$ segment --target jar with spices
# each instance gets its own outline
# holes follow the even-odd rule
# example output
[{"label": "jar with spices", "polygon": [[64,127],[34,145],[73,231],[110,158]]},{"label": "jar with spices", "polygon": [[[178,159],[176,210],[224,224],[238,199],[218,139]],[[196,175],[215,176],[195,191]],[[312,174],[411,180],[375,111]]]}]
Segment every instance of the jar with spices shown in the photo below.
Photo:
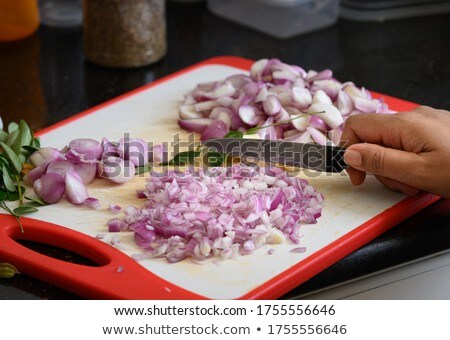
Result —
[{"label": "jar with spices", "polygon": [[84,30],[84,50],[85,58],[94,63],[109,67],[138,67],[151,64],[160,60],[166,53],[167,46],[166,37],[165,0],[84,0],[83,4]]}]

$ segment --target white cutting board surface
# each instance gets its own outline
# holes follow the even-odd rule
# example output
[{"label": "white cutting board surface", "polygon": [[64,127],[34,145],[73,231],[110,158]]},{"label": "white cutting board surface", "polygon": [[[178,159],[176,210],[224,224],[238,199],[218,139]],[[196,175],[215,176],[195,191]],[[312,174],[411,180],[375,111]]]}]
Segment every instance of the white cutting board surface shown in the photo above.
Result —
[{"label": "white cutting board surface", "polygon": [[[140,264],[155,274],[170,282],[207,298],[220,299],[238,298],[276,276],[405,198],[404,195],[387,190],[373,178],[369,177],[364,185],[357,187],[350,185],[347,177],[343,174],[336,174],[332,176],[328,174],[306,179],[326,197],[322,216],[315,225],[304,225],[302,229],[304,236],[300,245],[306,247],[306,253],[289,253],[292,248],[300,246],[289,242],[279,245],[262,247],[253,254],[226,261],[210,260],[200,264],[187,260],[172,265],[163,259],[142,260]],[[41,136],[41,145],[61,148],[76,138],[93,138],[99,140],[104,137],[114,141],[120,139],[125,133],[157,143],[173,140],[173,134],[180,133],[180,139],[186,138],[187,133],[180,130],[177,124],[178,115],[177,110],[185,92],[193,88],[197,83],[222,79],[227,76],[243,71],[237,68],[218,64],[199,67],[163,82],[153,87],[147,88],[110,105],[103,106],[93,113],[50,131]],[[93,210],[86,207],[76,207],[64,201],[57,204],[44,207],[30,217],[61,225],[94,237],[99,233],[107,232],[107,221],[117,216],[110,213],[107,209],[109,203],[117,203],[124,207],[130,204],[140,207],[144,202],[136,198],[135,189],[144,189],[145,177],[136,177],[130,182],[123,185],[113,185],[105,180],[97,180],[88,187],[89,195],[99,199],[102,205],[102,210]],[[119,234],[121,243],[128,248],[124,252],[130,255],[140,252],[135,244],[131,233],[123,232]],[[271,247],[276,249],[274,254],[268,256],[267,252]]]}]

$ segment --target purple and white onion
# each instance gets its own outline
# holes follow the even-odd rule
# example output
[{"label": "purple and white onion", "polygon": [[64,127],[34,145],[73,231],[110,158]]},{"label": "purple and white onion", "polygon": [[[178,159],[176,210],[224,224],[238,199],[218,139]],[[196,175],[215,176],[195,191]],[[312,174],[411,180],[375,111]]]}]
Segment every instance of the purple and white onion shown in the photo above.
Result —
[{"label": "purple and white onion", "polygon": [[[335,79],[331,70],[325,70],[318,72],[311,70],[307,72],[298,66],[286,64],[277,59],[261,59],[252,65],[249,74],[237,74],[220,81],[199,84],[185,96],[185,100],[179,110],[179,125],[185,130],[202,134],[201,140],[224,137],[230,130],[245,130],[254,127],[267,125],[268,118],[273,117],[273,124],[288,120],[293,121],[261,134],[261,138],[283,139],[287,136],[301,135],[303,140],[308,142],[338,144],[345,121],[350,115],[369,112],[384,113],[393,113],[382,99],[373,99],[369,91],[357,87],[351,82],[342,83]],[[312,133],[304,134],[308,127],[315,129]],[[333,130],[333,138],[328,137]],[[305,117],[292,120],[301,115]],[[318,122],[314,117],[321,118]],[[225,122],[224,126],[218,120]]]},{"label": "purple and white onion", "polygon": [[287,239],[298,244],[301,238],[300,223],[316,223],[316,219],[321,215],[323,196],[319,193],[303,179],[288,176],[283,170],[276,168],[264,168],[259,171],[254,168],[241,166],[226,167],[211,168],[204,171],[181,173],[169,170],[164,176],[153,176],[147,181],[145,195],[147,201],[142,208],[130,207],[126,208],[124,219],[112,219],[108,224],[110,231],[128,230],[134,232],[135,242],[146,252],[139,258],[164,257],[171,262],[176,262],[188,257],[198,261],[217,256],[227,258],[251,253],[262,245],[280,243]]}]

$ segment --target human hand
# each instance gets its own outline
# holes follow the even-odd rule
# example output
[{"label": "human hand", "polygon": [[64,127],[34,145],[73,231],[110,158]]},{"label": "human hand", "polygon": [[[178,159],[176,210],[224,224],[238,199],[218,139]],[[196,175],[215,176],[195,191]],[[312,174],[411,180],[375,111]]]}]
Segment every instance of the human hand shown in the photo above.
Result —
[{"label": "human hand", "polygon": [[363,183],[367,173],[373,173],[377,179],[390,189],[400,191],[411,196],[416,196],[421,189],[450,199],[450,112],[421,106],[411,111],[394,114],[361,114],[352,116],[347,119],[341,139],[347,145],[347,150],[344,155],[344,160],[350,167],[347,171],[353,184],[358,185]]}]

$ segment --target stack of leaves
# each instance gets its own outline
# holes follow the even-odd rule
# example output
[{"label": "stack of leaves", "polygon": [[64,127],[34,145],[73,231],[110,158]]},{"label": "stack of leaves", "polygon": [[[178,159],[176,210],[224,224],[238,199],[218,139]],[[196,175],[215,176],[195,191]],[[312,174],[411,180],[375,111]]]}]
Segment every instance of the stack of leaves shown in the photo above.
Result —
[{"label": "stack of leaves", "polygon": [[[21,184],[21,179],[31,167],[28,163],[29,156],[40,147],[39,139],[35,138],[31,130],[25,121],[21,120],[18,124],[13,122],[8,125],[7,131],[0,130],[0,169],[1,173],[0,180],[0,208],[15,216],[23,232],[23,229],[20,220],[20,216],[37,211],[36,206],[44,205],[45,203],[38,199],[34,199],[30,198],[25,195],[25,189]],[[12,210],[8,205],[6,201],[18,201],[18,206]]]}]

